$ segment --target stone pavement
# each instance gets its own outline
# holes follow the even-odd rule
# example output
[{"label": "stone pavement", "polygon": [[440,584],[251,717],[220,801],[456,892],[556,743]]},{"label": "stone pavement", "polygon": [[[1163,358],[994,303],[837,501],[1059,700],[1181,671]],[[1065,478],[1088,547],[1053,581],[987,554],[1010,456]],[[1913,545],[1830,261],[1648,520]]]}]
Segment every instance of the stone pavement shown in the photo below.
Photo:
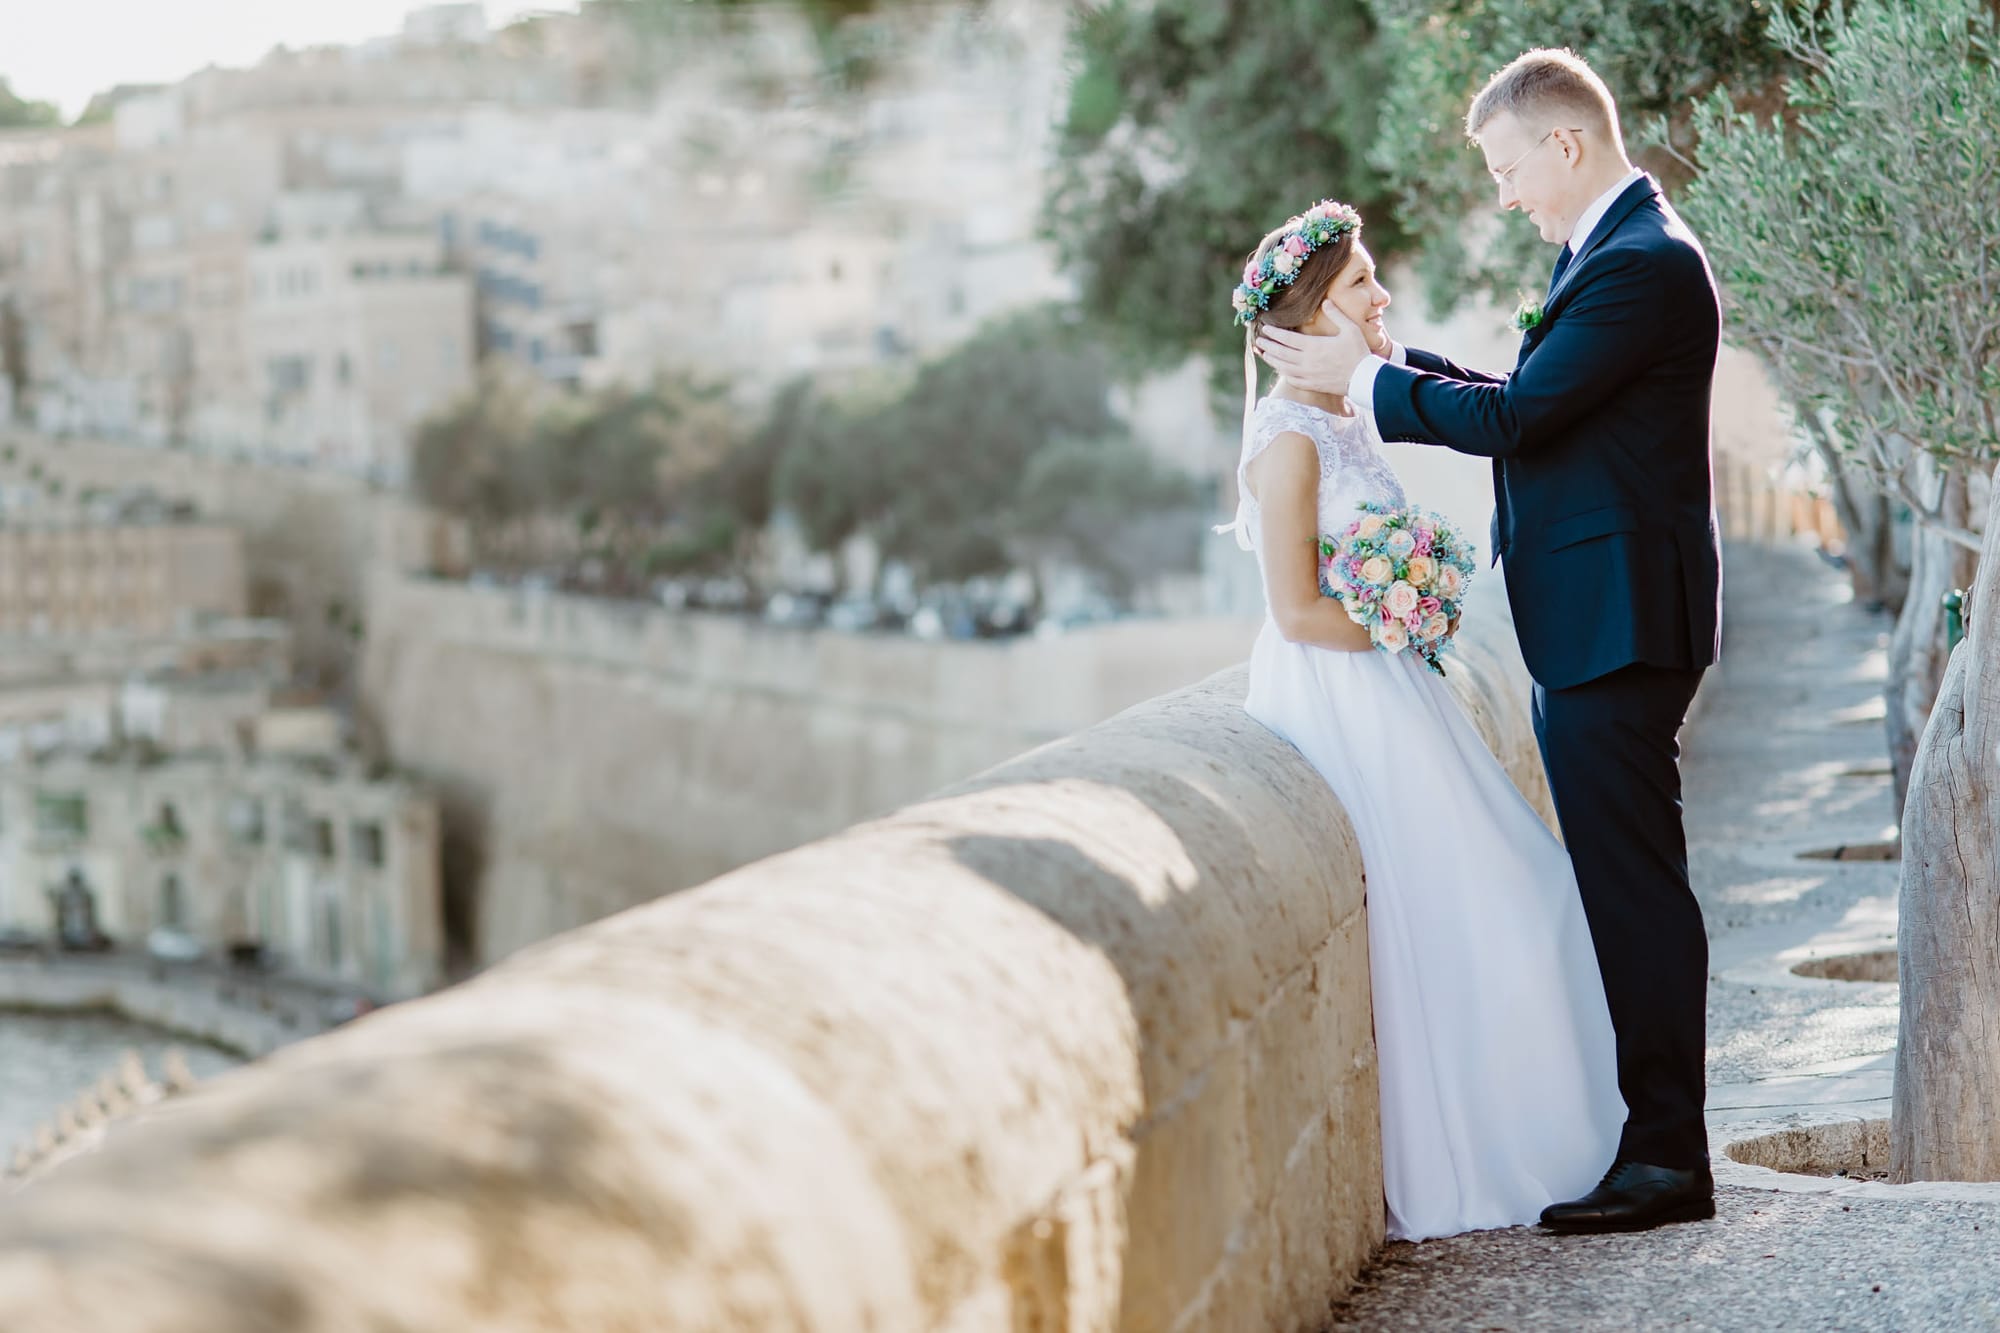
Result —
[{"label": "stone pavement", "polygon": [[1801,858],[1800,853],[1880,842],[1896,832],[1880,716],[1888,618],[1853,605],[1843,576],[1805,547],[1744,547],[1727,553],[1724,662],[1709,675],[1685,739],[1684,769],[1691,866],[1711,934],[1708,1115],[1718,1186],[1718,1219],[1636,1235],[1562,1238],[1523,1228],[1384,1247],[1329,1327],[1340,1330],[1881,1330],[1899,1332],[2000,1328],[2000,1185],[1906,1185],[1787,1175],[1728,1160],[1726,1146],[1775,1129],[1887,1117],[1897,1019],[1895,985],[1798,977],[1790,968],[1804,960],[1894,947],[1897,877],[1895,863]]}]

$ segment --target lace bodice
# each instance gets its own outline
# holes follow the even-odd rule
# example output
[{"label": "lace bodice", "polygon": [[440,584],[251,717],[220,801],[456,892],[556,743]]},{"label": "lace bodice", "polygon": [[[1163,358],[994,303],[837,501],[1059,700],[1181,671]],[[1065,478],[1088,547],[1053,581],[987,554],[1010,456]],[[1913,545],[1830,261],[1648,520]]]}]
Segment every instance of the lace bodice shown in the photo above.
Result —
[{"label": "lace bodice", "polygon": [[1367,501],[1398,506],[1408,503],[1401,484],[1379,449],[1381,441],[1371,412],[1362,411],[1351,417],[1339,417],[1321,409],[1284,399],[1266,397],[1257,403],[1246,429],[1237,475],[1240,500],[1234,532],[1243,549],[1262,550],[1260,509],[1244,478],[1249,464],[1281,433],[1298,432],[1314,442],[1320,465],[1318,504],[1320,533],[1338,533],[1353,521],[1357,505]]}]

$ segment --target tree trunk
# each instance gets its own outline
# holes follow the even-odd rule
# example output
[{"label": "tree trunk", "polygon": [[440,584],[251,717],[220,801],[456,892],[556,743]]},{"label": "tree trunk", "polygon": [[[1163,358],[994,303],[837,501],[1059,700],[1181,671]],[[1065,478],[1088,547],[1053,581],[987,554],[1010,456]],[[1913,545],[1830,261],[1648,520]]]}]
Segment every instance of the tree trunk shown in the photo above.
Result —
[{"label": "tree trunk", "polygon": [[1915,761],[1903,823],[1899,931],[1900,1029],[1894,1080],[1891,1171],[1893,1180],[2000,1180],[2000,994],[2000,777],[1996,777],[1996,745],[2000,745],[2000,517],[2000,485],[1989,496],[1985,544],[1969,604],[1969,636],[1954,653]]},{"label": "tree trunk", "polygon": [[1849,536],[1846,551],[1849,573],[1856,600],[1865,606],[1885,609],[1893,614],[1901,611],[1907,599],[1912,571],[1900,557],[1895,539],[1894,505],[1888,497],[1866,483],[1849,479],[1835,494],[1852,493],[1852,501],[1843,504],[1838,497],[1835,505]]},{"label": "tree trunk", "polygon": [[[1954,541],[1920,527],[1912,536],[1912,561],[1907,594],[1890,639],[1885,690],[1885,731],[1895,787],[1895,808],[1899,820],[1905,808],[1912,766],[1944,673],[1947,652],[1946,619],[1942,601],[1947,591],[1964,586],[1972,571],[1972,554]],[[1946,476],[1941,495],[1941,521],[1969,528],[1966,480],[1961,473]]]},{"label": "tree trunk", "polygon": [[1896,506],[1866,472],[1845,460],[1839,448],[1824,430],[1811,430],[1810,435],[1827,472],[1830,498],[1846,534],[1844,555],[1856,601],[1872,609],[1880,608],[1900,614],[1908,591],[1910,570],[1897,551],[1894,520]]}]

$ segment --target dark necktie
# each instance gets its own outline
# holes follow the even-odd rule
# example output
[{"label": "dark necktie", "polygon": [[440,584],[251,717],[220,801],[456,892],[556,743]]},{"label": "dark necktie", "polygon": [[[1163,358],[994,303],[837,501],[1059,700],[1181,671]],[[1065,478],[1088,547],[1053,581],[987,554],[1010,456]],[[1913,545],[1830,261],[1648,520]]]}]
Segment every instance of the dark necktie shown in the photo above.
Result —
[{"label": "dark necktie", "polygon": [[1551,297],[1573,259],[1573,252],[1566,242],[1561,248],[1555,262],[1549,283],[1548,292]]}]

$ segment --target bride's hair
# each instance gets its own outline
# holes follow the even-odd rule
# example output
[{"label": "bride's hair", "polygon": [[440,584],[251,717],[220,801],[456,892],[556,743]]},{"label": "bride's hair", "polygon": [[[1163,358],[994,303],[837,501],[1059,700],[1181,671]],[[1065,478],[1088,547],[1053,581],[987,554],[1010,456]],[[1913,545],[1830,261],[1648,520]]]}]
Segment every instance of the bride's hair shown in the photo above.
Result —
[{"label": "bride's hair", "polygon": [[[1305,257],[1296,276],[1289,285],[1280,287],[1270,298],[1268,307],[1258,312],[1248,327],[1252,340],[1259,329],[1268,326],[1294,330],[1311,321],[1325,297],[1327,290],[1351,257],[1359,235],[1358,226],[1314,250]],[[1248,258],[1248,263],[1257,263],[1288,235],[1294,224],[1288,223],[1266,236]]]},{"label": "bride's hair", "polygon": [[[1254,344],[1259,332],[1266,326],[1294,330],[1310,322],[1325,298],[1329,288],[1347,264],[1359,239],[1360,223],[1305,256],[1291,284],[1279,287],[1270,297],[1268,306],[1258,312],[1245,327],[1245,423],[1247,427],[1256,399],[1257,374]],[[1282,242],[1296,224],[1296,218],[1268,234],[1249,255],[1247,264],[1260,264],[1271,249]]]}]

